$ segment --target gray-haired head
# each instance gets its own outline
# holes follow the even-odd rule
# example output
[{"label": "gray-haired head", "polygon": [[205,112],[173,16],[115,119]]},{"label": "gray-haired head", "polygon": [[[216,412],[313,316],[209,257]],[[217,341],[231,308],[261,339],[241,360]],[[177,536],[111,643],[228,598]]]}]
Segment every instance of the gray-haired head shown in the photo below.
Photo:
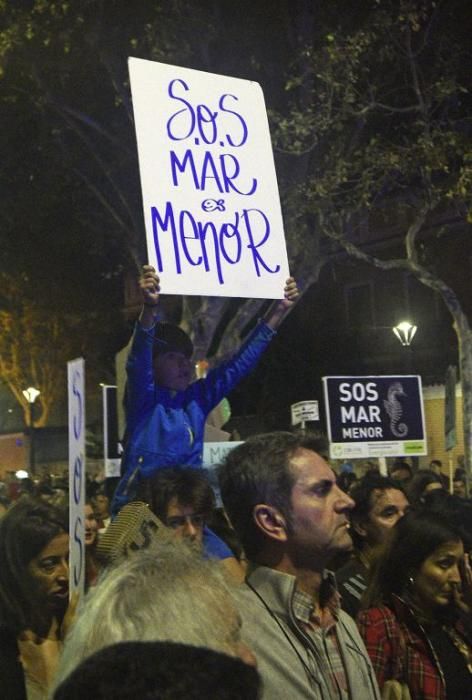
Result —
[{"label": "gray-haired head", "polygon": [[56,680],[56,686],[84,659],[105,646],[122,641],[169,641],[205,647],[235,656],[240,654],[239,628],[240,622],[222,571],[217,563],[204,560],[184,543],[174,542],[162,542],[148,549],[137,552],[108,571],[96,587],[89,592],[84,605],[66,640]]}]

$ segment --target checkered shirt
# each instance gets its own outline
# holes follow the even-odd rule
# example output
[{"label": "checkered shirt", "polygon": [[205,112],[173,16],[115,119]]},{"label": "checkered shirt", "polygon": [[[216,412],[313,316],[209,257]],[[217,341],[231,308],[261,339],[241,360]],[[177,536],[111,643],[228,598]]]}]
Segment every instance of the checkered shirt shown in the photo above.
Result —
[{"label": "checkered shirt", "polygon": [[362,611],[357,619],[359,629],[372,662],[381,690],[386,680],[394,679],[406,682],[413,698],[420,698],[424,700],[446,700],[446,691],[441,669],[433,651],[417,623],[413,626],[398,618],[387,605]]},{"label": "checkered shirt", "polygon": [[324,678],[329,679],[332,691],[330,696],[335,700],[347,700],[349,696],[347,680],[336,630],[336,625],[339,607],[339,596],[336,591],[326,606],[322,608],[320,614],[316,616],[312,598],[298,589],[294,594],[293,605],[293,612],[303,631],[308,635],[315,646],[323,665]]}]

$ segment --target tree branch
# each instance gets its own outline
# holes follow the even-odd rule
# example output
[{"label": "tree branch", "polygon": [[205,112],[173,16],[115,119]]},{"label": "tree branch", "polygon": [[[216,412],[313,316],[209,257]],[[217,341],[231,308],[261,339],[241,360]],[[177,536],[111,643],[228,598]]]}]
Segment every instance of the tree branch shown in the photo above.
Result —
[{"label": "tree branch", "polygon": [[222,317],[224,310],[228,303],[228,299],[224,297],[204,297],[198,311],[192,314],[190,325],[194,342],[195,355],[198,360],[207,357],[209,348],[213,339],[216,329]]},{"label": "tree branch", "polygon": [[89,189],[103,206],[110,214],[115,221],[125,233],[129,233],[129,228],[125,222],[121,218],[116,210],[110,203],[107,198],[103,195],[93,182],[91,182],[87,175],[83,173],[76,168],[72,169]]},{"label": "tree branch", "polygon": [[[50,105],[60,114],[63,116],[66,114],[75,119],[96,132],[107,140],[115,147],[123,151],[127,156],[132,158],[136,155],[124,145],[123,139],[119,139],[114,136],[89,115],[66,105],[54,98],[49,98]],[[73,128],[71,121],[69,120],[66,122]]]},{"label": "tree branch", "polygon": [[127,91],[123,87],[121,80],[115,76],[117,75],[113,70],[111,64],[110,56],[102,50],[100,53],[100,59],[106,70],[117,94],[119,94],[127,116],[130,123],[134,125],[132,104]]},{"label": "tree branch", "polygon": [[411,261],[414,266],[420,268],[418,260],[418,253],[416,247],[416,239],[418,234],[422,228],[429,210],[429,206],[426,206],[421,209],[414,222],[409,227],[405,237],[405,244],[407,259]]},{"label": "tree branch", "polygon": [[130,219],[133,225],[133,230],[136,230],[136,225],[134,213],[130,207],[128,202],[124,196],[120,186],[117,185],[110,173],[110,168],[101,158],[98,154],[94,144],[90,143],[89,139],[78,126],[67,115],[63,114],[63,118],[69,125],[76,134],[80,140],[84,143],[92,157],[97,163],[106,179],[110,184],[113,190],[117,195],[119,200],[122,204]]}]

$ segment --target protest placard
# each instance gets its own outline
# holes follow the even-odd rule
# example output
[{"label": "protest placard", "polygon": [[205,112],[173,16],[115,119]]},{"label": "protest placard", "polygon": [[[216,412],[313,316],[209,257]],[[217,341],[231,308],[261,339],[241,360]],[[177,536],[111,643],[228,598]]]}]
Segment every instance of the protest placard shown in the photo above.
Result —
[{"label": "protest placard", "polygon": [[312,400],[310,401],[302,401],[291,405],[291,422],[292,426],[300,425],[304,426],[305,422],[310,421],[319,421],[319,404],[317,400]]},{"label": "protest placard", "polygon": [[397,376],[385,375],[383,376],[339,376],[323,377],[328,434],[330,442],[330,457],[340,459],[351,458],[407,456],[425,455],[427,451],[421,377],[416,375],[403,375]]},{"label": "protest placard", "polygon": [[241,441],[223,441],[219,442],[205,442],[203,453],[203,466],[206,471],[210,484],[214,492],[216,500],[216,504],[218,508],[223,507],[217,474],[217,468],[224,460],[227,454],[236,447],[244,443]]},{"label": "protest placard", "polygon": [[103,413],[103,435],[104,457],[104,469],[106,478],[120,476],[121,456],[121,446],[119,442],[118,435],[117,400],[117,387],[113,385],[102,385]]},{"label": "protest placard", "polygon": [[281,209],[267,117],[262,89],[258,83],[130,57],[129,68],[137,140],[149,264],[154,266],[161,278],[161,293],[264,298],[282,298],[284,283],[289,275]]},{"label": "protest placard", "polygon": [[69,588],[71,595],[74,591],[83,592],[85,579],[85,533],[84,512],[85,490],[85,377],[84,361],[81,357],[67,363],[68,379],[68,424],[69,446],[69,560],[70,575]]}]

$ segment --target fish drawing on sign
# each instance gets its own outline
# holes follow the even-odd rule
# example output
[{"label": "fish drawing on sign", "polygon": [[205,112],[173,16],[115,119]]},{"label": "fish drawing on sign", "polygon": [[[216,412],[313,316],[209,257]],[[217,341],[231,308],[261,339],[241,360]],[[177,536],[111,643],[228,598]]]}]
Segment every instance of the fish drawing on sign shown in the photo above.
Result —
[{"label": "fish drawing on sign", "polygon": [[408,426],[404,423],[399,422],[403,413],[403,409],[398,397],[404,397],[406,395],[400,382],[396,382],[389,386],[387,394],[387,399],[383,400],[384,407],[390,419],[390,430],[395,437],[404,438],[408,433]]}]

